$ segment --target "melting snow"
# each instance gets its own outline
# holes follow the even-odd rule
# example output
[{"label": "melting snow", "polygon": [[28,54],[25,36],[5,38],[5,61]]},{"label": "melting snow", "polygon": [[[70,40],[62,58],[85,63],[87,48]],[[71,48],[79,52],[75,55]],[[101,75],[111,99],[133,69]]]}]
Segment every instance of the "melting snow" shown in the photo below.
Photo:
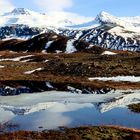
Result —
[{"label": "melting snow", "polygon": [[140,77],[138,76],[139,77],[131,76],[118,76],[116,77],[99,77],[89,78],[90,81],[96,80],[105,81],[109,81],[122,82],[140,82]]},{"label": "melting snow", "polygon": [[29,71],[24,72],[24,74],[31,74],[37,71],[40,71],[44,69],[42,68],[39,68]]},{"label": "melting snow", "polygon": [[74,45],[75,40],[73,39],[71,39],[67,41],[66,52],[67,53],[72,53],[77,51]]},{"label": "melting snow", "polygon": [[52,36],[52,39],[57,39],[58,37],[59,36],[56,35]]},{"label": "melting snow", "polygon": [[54,51],[58,54],[63,52],[62,51],[58,50]]},{"label": "melting snow", "polygon": [[26,56],[22,56],[14,58],[8,58],[0,59],[0,61],[15,61],[16,62],[21,60],[22,59],[28,58],[33,56],[35,55],[28,55]]},{"label": "melting snow", "polygon": [[116,53],[109,51],[105,51],[100,55],[116,55]]},{"label": "melting snow", "polygon": [[51,45],[54,41],[50,41],[46,43],[45,49],[47,50]]},{"label": "melting snow", "polygon": [[32,59],[29,59],[25,60],[20,61],[22,62],[28,62],[34,60]]},{"label": "melting snow", "polygon": [[0,65],[0,68],[4,68],[5,66]]},{"label": "melting snow", "polygon": [[54,87],[49,83],[51,82],[46,82],[46,86],[49,88],[53,89]]},{"label": "melting snow", "polygon": [[50,60],[46,60],[43,62],[48,62]]}]

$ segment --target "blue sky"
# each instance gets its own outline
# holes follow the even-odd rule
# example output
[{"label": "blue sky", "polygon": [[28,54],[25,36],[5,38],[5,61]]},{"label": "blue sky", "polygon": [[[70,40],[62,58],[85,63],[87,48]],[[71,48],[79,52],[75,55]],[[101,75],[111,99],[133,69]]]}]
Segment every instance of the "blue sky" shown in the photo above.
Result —
[{"label": "blue sky", "polygon": [[[83,15],[90,16],[94,15],[93,16],[97,15],[100,11],[105,11],[117,16],[136,16],[140,15],[140,0],[75,0],[75,6],[70,10],[76,12],[77,12]],[[78,4],[79,3],[81,4]]]},{"label": "blue sky", "polygon": [[[53,10],[59,10],[66,11],[70,12],[77,13],[84,16],[89,16],[93,17],[97,15],[99,12],[104,11],[105,11],[117,16],[140,16],[140,0],[6,0],[0,0],[0,8],[3,6],[1,6],[2,1],[3,1],[4,4],[6,2],[9,3],[9,7],[10,7],[10,3],[13,7],[22,7],[37,11],[46,12]],[[8,4],[5,4],[6,5],[8,10]]]}]

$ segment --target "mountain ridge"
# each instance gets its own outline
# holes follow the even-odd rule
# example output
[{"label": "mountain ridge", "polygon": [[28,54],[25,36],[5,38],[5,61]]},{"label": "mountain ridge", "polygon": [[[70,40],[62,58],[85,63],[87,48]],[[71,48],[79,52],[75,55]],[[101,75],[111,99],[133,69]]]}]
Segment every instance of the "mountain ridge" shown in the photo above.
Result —
[{"label": "mountain ridge", "polygon": [[[129,18],[121,18],[113,16],[107,12],[103,12],[99,13],[96,17],[91,20],[86,20],[86,22],[82,22],[81,23],[79,19],[73,19],[73,21],[72,22],[72,17],[70,17],[68,13],[60,13],[44,14],[39,13],[22,8],[20,8],[12,10],[7,16],[7,14],[1,17],[3,19],[3,27],[0,28],[0,38],[3,39],[14,38],[27,39],[33,38],[35,36],[44,33],[54,32],[59,35],[65,36],[72,39],[79,40],[89,43],[92,45],[99,46],[105,48],[119,50],[140,51],[140,24],[136,24],[135,20],[133,21]],[[75,17],[77,16],[76,14]],[[81,24],[78,23],[80,22]]]},{"label": "mountain ridge", "polygon": [[[22,18],[22,16],[27,17],[25,16],[29,17],[28,16],[36,18],[34,16],[38,16],[37,18],[42,18],[43,16],[44,20],[48,18],[49,19],[50,17],[49,16],[55,15],[54,18],[56,18],[57,15],[60,19],[60,21],[70,21],[72,22],[68,22],[70,23],[70,25],[62,26],[61,25],[58,27],[64,27],[71,26],[73,22],[72,21],[67,18],[63,18],[64,14],[66,17],[69,13],[70,16],[70,13],[62,12],[51,12],[51,14],[49,13],[41,13],[33,11],[28,9],[22,8],[16,8],[11,11],[3,14],[3,15],[0,16],[3,18],[9,16],[10,16],[12,17],[7,17],[9,18],[13,18],[12,16],[16,16],[14,17],[18,16],[18,18]],[[124,26],[127,22],[127,24],[131,24],[136,21],[133,21],[133,19],[139,19],[140,22],[140,18],[139,16],[135,17],[117,17],[110,14],[104,11],[100,12],[96,17],[92,17],[92,19],[88,21],[85,20],[85,21],[80,24],[87,24],[89,22],[94,22],[92,21],[96,22],[94,21],[101,23],[110,23],[119,25],[120,24],[124,24]],[[22,24],[17,22],[16,23],[12,22],[14,23],[10,23],[13,24]],[[27,23],[23,23],[27,25],[28,25],[28,21]],[[31,21],[32,19],[33,18],[29,19],[27,19]],[[49,26],[51,25],[47,25],[47,24],[46,22],[46,26]],[[1,26],[4,26],[4,24],[2,25],[1,23]],[[78,21],[76,18],[75,21],[77,20],[78,23]],[[83,18],[82,16],[81,18]],[[39,20],[41,19],[37,19]],[[55,21],[55,19],[53,20]],[[75,26],[75,23],[74,24]],[[52,25],[53,27],[53,24]]]}]

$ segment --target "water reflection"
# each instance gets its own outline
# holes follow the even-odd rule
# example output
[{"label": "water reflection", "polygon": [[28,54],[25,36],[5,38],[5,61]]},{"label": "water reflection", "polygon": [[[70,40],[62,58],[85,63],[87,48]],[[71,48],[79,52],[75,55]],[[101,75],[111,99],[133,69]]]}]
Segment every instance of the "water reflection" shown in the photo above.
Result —
[{"label": "water reflection", "polygon": [[30,114],[22,116],[18,116],[18,115],[11,120],[11,122],[18,124],[19,124],[20,127],[17,129],[26,130],[38,130],[51,129],[55,129],[59,127],[60,126],[75,127],[83,125],[119,125],[123,126],[136,128],[140,129],[140,114],[137,114],[132,112],[126,108],[115,108],[109,111],[102,113],[92,104],[91,103],[85,104],[74,104],[71,103],[67,104],[62,104],[58,107],[59,106],[54,106],[46,110],[44,110]]}]

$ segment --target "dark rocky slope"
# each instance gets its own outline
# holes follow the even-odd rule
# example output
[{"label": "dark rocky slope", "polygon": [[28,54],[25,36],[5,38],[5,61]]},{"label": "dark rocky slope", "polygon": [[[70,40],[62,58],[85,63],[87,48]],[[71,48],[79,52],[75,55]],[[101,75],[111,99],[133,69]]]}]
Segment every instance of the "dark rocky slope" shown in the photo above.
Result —
[{"label": "dark rocky slope", "polygon": [[[128,38],[121,36],[117,35],[113,35],[107,31],[111,28],[106,25],[106,24],[96,28],[80,30],[66,29],[54,29],[40,28],[36,27],[34,28],[24,25],[17,25],[1,27],[0,30],[0,39],[3,39],[8,37],[17,38],[17,37],[24,38],[32,38],[33,36],[41,34],[42,32],[51,33],[56,31],[58,35],[66,36],[70,38],[87,42],[95,46],[99,46],[105,48],[116,50],[124,50],[135,51],[139,52],[140,50],[140,38],[138,37],[131,37],[133,38],[127,37]],[[131,32],[130,33],[131,35]]]},{"label": "dark rocky slope", "polygon": [[94,50],[95,45],[94,47],[93,44],[91,48],[90,44],[84,41],[80,40],[75,40],[68,37],[58,35],[54,33],[45,33],[36,36],[28,40],[23,40],[13,39],[4,41],[0,41],[0,51],[7,51],[24,52],[42,52],[55,53],[59,51],[60,52],[64,52],[69,53],[83,51],[83,52],[88,51],[90,51],[96,53],[96,52],[99,53],[103,52],[104,49],[98,48],[97,46]]}]

